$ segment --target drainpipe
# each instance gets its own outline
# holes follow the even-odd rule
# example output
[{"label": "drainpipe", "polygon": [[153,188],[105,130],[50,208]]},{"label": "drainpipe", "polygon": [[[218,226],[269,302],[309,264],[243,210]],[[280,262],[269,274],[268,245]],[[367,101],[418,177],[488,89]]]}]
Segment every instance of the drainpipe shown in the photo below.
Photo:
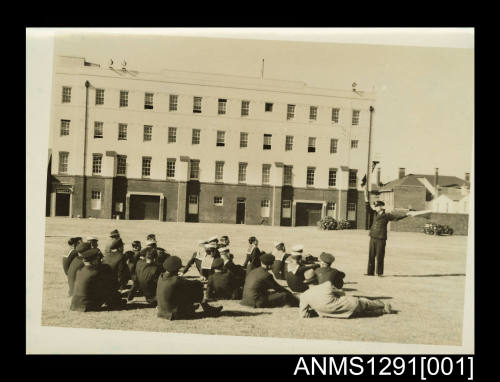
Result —
[{"label": "drainpipe", "polygon": [[[371,155],[371,147],[372,125],[372,118],[374,110],[373,106],[370,106],[369,110],[370,110],[369,134],[368,145],[367,171],[366,180],[367,184],[366,184],[368,195],[368,202],[370,202],[370,197],[371,183],[370,179],[371,167],[370,159]],[[367,207],[366,211],[365,228],[365,229],[369,229],[369,223],[370,211]]]},{"label": "drainpipe", "polygon": [[86,167],[87,145],[87,141],[88,119],[88,95],[90,84],[88,80],[85,83],[86,91],[85,108],[84,139],[83,162],[83,185],[82,208],[82,217],[85,218],[86,216],[86,199],[87,195],[86,188],[87,179],[86,174]]}]

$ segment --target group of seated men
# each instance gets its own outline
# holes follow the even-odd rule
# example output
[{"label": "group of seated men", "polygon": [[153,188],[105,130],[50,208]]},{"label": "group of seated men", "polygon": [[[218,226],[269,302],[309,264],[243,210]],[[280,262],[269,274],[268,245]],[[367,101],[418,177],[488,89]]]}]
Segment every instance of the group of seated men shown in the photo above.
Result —
[{"label": "group of seated men", "polygon": [[[99,250],[97,237],[87,237],[85,242],[78,236],[67,241],[71,248],[67,256],[63,257],[63,268],[68,280],[69,294],[72,298],[70,309],[76,311],[94,311],[104,309],[123,309],[134,298],[142,295],[148,304],[157,308],[157,316],[171,320],[192,318],[200,305],[204,316],[219,316],[223,306],[213,307],[209,302],[219,300],[239,300],[242,305],[257,308],[288,307],[299,307],[300,317],[352,317],[360,315],[378,315],[392,312],[390,305],[378,300],[348,296],[342,290],[345,274],[330,265],[335,261],[334,255],[324,252],[317,258],[303,255],[303,245],[293,246],[291,253],[287,253],[283,242],[275,242],[272,253],[265,253],[259,249],[257,237],[249,237],[249,245],[244,265],[234,264],[234,256],[230,252],[228,235],[199,241],[199,247],[184,267],[179,257],[169,254],[162,248],[158,247],[155,235],[151,234],[146,237],[146,246],[142,248],[140,241],[132,241],[132,251],[124,251],[124,244],[118,231],[114,230],[110,235],[110,242],[106,245],[104,254]],[[183,277],[194,263],[202,280],[193,280]],[[286,280],[289,289],[280,285],[276,280]]]}]

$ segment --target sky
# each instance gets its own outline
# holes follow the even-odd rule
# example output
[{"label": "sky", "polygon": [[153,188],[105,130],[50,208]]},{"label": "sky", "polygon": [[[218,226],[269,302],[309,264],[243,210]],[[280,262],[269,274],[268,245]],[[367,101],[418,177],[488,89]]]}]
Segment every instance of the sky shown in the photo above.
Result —
[{"label": "sky", "polygon": [[[84,57],[88,61],[105,65],[112,57],[116,63],[125,58],[129,70],[156,72],[166,69],[260,77],[261,61],[265,59],[264,78],[305,81],[309,86],[345,90],[350,90],[353,82],[357,82],[359,90],[375,91],[377,99],[373,124],[372,152],[380,162],[383,183],[398,178],[398,167],[404,167],[407,173],[433,174],[437,166],[441,175],[453,175],[463,178],[465,172],[471,172],[474,122],[474,54],[470,30],[468,34],[461,30],[432,30],[422,29],[409,34],[405,31],[367,30],[286,30],[260,31],[253,35],[227,30],[189,30],[172,37],[173,31],[136,31],[132,34],[112,34],[113,30],[106,30],[106,35],[98,31],[59,31],[54,46],[54,54]],[[408,43],[434,45],[430,47],[413,46],[375,45],[376,41],[400,44],[405,43],[404,36],[415,37]],[[349,37],[364,43],[348,44]],[[320,42],[289,40],[322,40]],[[441,47],[447,43],[455,48]],[[326,42],[336,40],[343,43]],[[290,41],[276,41],[272,38]],[[256,36],[251,39],[244,36]]]}]

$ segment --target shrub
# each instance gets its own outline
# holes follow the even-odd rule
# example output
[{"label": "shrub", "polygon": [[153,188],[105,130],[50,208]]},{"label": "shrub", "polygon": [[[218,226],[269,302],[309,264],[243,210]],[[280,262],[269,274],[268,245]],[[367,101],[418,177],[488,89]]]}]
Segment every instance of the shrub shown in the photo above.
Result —
[{"label": "shrub", "polygon": [[349,221],[344,219],[345,220],[340,220],[337,225],[337,229],[341,230],[343,229],[347,229],[351,228],[351,225]]},{"label": "shrub", "polygon": [[453,233],[453,229],[447,225],[442,225],[435,223],[430,222],[432,223],[426,223],[424,226],[423,231],[425,234],[434,235],[452,235]]},{"label": "shrub", "polygon": [[333,230],[337,229],[337,223],[335,219],[333,217],[329,216],[326,216],[323,218],[317,223],[320,229],[325,230]]}]

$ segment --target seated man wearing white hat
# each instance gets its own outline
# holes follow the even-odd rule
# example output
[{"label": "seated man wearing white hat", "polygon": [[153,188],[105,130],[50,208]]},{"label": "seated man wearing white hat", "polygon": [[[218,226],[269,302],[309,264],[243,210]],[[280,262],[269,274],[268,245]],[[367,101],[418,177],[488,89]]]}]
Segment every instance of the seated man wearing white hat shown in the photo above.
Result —
[{"label": "seated man wearing white hat", "polygon": [[201,269],[200,273],[203,281],[207,280],[209,276],[213,273],[212,264],[215,258],[220,258],[220,254],[217,250],[217,245],[215,242],[211,242],[205,245],[205,255],[201,262]]},{"label": "seated man wearing white hat", "polygon": [[223,265],[222,272],[227,272],[231,273],[231,274],[234,279],[237,286],[242,288],[244,284],[245,280],[246,274],[245,270],[242,265],[236,264],[234,262],[234,256],[230,253],[230,249],[226,246],[227,247],[219,247],[219,251],[221,258],[223,261]]},{"label": "seated man wearing white hat", "polygon": [[292,246],[292,251],[290,255],[287,260],[287,264],[285,272],[285,278],[289,287],[292,291],[301,293],[307,290],[307,286],[304,282],[304,272],[310,269],[320,266],[316,264],[306,265],[302,265],[301,262],[303,255],[303,245],[299,245]]},{"label": "seated man wearing white hat", "polygon": [[86,239],[86,241],[90,244],[91,248],[95,248],[99,249],[98,256],[102,259],[104,256],[98,247],[98,241],[97,237],[93,236],[88,236]]},{"label": "seated man wearing white hat", "polygon": [[275,256],[275,260],[272,266],[272,271],[276,279],[281,280],[285,280],[286,261],[290,254],[286,253],[285,246],[282,241],[274,242],[274,248],[272,254]]},{"label": "seated man wearing white hat", "polygon": [[206,254],[205,251],[205,246],[208,242],[205,240],[199,240],[198,243],[198,248],[196,252],[194,252],[191,258],[185,266],[180,269],[180,271],[183,275],[187,273],[192,265],[195,264],[198,271],[201,277],[201,263]]},{"label": "seated man wearing white hat", "polygon": [[309,285],[309,289],[300,295],[299,314],[301,318],[319,317],[344,318],[348,318],[366,316],[378,316],[383,314],[394,313],[390,304],[386,304],[380,300],[372,300],[362,297],[346,296],[344,291],[332,285],[329,280],[319,284],[315,273],[311,268],[305,272],[305,278],[304,282]]}]

